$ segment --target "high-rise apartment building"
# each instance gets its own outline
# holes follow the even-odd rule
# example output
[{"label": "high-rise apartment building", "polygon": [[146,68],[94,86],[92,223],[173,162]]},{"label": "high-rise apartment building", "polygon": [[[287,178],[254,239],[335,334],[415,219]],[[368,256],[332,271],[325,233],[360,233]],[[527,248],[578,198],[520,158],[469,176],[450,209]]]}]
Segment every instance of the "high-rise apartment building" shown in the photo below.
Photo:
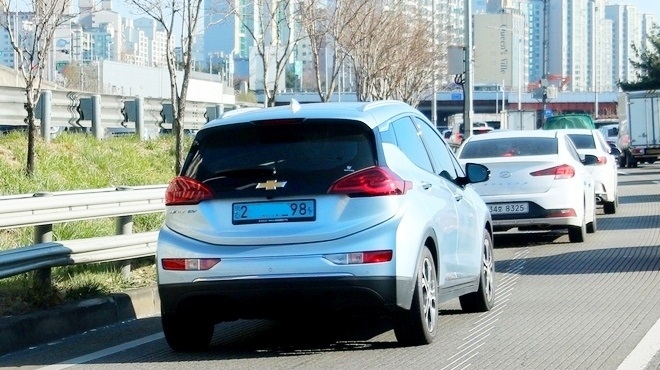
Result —
[{"label": "high-rise apartment building", "polygon": [[519,91],[526,90],[526,86],[529,79],[529,68],[527,48],[526,16],[518,12],[509,12],[496,14],[475,14],[474,19],[474,60],[474,67],[475,73],[474,78],[475,84],[501,85],[505,91]]},{"label": "high-rise apartment building", "polygon": [[635,71],[629,61],[635,58],[633,45],[641,45],[641,34],[639,26],[638,15],[634,6],[628,5],[607,5],[605,8],[605,14],[606,18],[612,21],[612,32],[613,49],[612,56],[613,64],[611,72],[613,80],[617,83],[621,81],[636,81],[636,76]]}]

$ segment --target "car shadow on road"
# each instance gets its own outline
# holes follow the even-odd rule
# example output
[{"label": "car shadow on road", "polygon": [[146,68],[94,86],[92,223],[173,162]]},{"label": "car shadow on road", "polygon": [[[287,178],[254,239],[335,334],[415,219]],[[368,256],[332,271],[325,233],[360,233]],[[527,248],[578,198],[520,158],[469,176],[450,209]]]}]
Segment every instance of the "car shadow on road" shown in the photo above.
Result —
[{"label": "car shadow on road", "polygon": [[495,233],[493,241],[495,249],[517,248],[529,246],[549,244],[559,242],[557,240],[568,234],[566,230],[549,230],[551,231],[517,232],[513,231],[511,232]]},{"label": "car shadow on road", "polygon": [[547,256],[518,259],[501,260],[496,262],[496,271],[513,271],[508,267],[514,264],[519,266],[514,273],[520,275],[568,275],[591,274],[602,274],[607,273],[614,274],[630,272],[653,271],[660,271],[660,246],[638,246],[636,247],[622,247],[598,249],[592,249],[570,252]]},{"label": "car shadow on road", "polygon": [[611,231],[618,230],[645,229],[656,229],[660,223],[660,215],[649,215],[647,216],[625,216],[621,217],[617,216],[603,217],[598,219],[598,230],[602,231],[607,230]]},{"label": "car shadow on road", "polygon": [[401,346],[392,338],[379,337],[393,329],[391,321],[387,316],[380,314],[349,317],[335,318],[325,316],[306,319],[270,321],[268,326],[249,334],[244,328],[238,332],[233,332],[224,324],[217,325],[215,335],[211,346],[207,352],[213,359],[219,355],[223,358],[255,358],[281,356],[298,356],[325,352],[342,351],[367,350],[393,348]]},{"label": "car shadow on road", "polygon": [[643,203],[660,202],[660,194],[649,194],[647,195],[639,195],[623,196],[619,196],[619,204],[630,204]]}]

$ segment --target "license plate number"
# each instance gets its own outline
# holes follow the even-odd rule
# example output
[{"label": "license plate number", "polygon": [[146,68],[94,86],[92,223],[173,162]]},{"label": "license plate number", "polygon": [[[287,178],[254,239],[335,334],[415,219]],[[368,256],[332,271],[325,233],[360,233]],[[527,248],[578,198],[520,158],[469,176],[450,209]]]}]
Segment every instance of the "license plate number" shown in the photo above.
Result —
[{"label": "license plate number", "polygon": [[489,209],[491,214],[523,214],[529,212],[529,208],[528,203],[524,202],[520,203],[516,203],[496,204],[490,204]]},{"label": "license plate number", "polygon": [[263,202],[256,202],[234,203],[232,206],[232,224],[238,224],[267,223],[286,222],[313,221],[316,219],[315,200],[297,200],[293,201]]}]

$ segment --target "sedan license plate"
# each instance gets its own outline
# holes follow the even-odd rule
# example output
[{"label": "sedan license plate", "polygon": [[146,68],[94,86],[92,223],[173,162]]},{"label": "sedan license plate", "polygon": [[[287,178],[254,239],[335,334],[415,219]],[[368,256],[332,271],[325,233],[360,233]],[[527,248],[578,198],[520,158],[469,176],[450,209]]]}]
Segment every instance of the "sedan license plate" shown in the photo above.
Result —
[{"label": "sedan license plate", "polygon": [[513,203],[491,204],[488,205],[491,215],[512,214],[523,214],[529,212],[529,207],[527,202],[523,202],[521,203]]},{"label": "sedan license plate", "polygon": [[262,202],[256,202],[234,203],[232,209],[232,223],[236,225],[241,224],[264,223],[286,222],[299,221],[314,221],[316,212],[315,207],[315,200],[296,200],[294,201]]}]

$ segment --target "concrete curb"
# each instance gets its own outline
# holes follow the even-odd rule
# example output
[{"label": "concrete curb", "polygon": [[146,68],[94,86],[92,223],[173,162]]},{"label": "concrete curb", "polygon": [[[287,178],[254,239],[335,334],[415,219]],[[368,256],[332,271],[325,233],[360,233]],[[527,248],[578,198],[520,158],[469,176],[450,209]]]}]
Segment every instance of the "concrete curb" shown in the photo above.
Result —
[{"label": "concrete curb", "polygon": [[45,310],[18,316],[12,316],[0,318],[0,355],[42,344],[68,336],[84,332],[96,328],[132,319],[137,319],[160,314],[160,302],[157,287],[147,287],[110,295],[106,297],[91,299],[65,304]]}]

